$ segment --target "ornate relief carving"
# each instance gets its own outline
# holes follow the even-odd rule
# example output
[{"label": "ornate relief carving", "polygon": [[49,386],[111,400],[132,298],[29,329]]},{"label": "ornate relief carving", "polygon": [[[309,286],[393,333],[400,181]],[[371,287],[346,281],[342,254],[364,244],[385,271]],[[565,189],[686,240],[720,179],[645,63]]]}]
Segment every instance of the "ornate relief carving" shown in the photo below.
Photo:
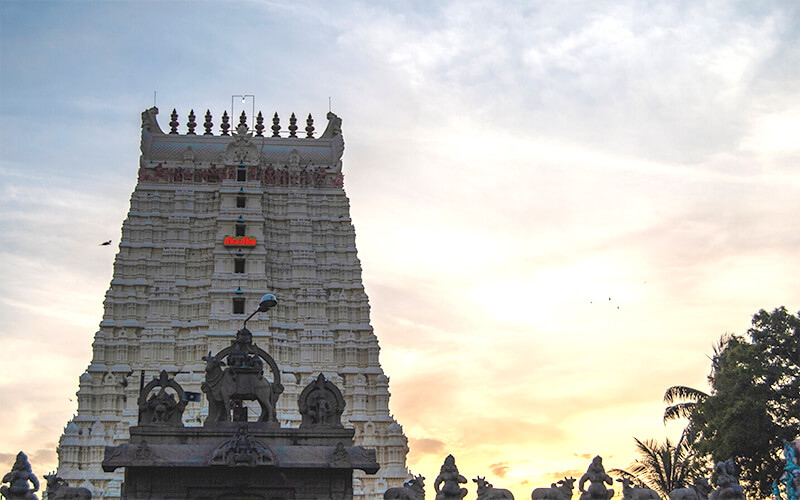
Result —
[{"label": "ornate relief carving", "polygon": [[314,427],[343,428],[341,417],[345,407],[345,402],[341,392],[333,383],[328,381],[321,372],[317,379],[308,385],[301,393],[298,399],[299,410],[302,417],[300,428]]},{"label": "ornate relief carving", "polygon": [[247,125],[239,124],[233,134],[233,140],[228,146],[223,156],[223,162],[229,165],[234,164],[253,165],[257,165],[259,161],[259,152],[250,132],[247,131]]},{"label": "ornate relief carving", "polygon": [[245,427],[241,427],[235,435],[214,450],[208,460],[209,465],[251,466],[266,465],[276,465],[276,460],[274,455],[269,448],[251,437]]}]

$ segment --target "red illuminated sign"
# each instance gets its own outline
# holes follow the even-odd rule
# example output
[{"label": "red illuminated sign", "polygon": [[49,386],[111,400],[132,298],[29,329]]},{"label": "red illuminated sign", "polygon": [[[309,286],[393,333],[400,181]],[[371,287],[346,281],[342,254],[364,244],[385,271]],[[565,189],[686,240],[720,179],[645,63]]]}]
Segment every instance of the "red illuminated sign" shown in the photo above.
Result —
[{"label": "red illuminated sign", "polygon": [[256,239],[251,237],[244,236],[240,237],[231,236],[227,236],[224,241],[224,246],[256,246]]}]

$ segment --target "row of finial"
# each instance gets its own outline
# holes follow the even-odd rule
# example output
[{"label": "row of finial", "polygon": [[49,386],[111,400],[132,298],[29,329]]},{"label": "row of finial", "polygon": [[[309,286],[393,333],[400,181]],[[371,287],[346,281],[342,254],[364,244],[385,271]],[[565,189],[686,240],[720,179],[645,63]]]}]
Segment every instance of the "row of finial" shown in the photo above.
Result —
[{"label": "row of finial", "polygon": [[[230,118],[226,111],[224,111],[221,120],[220,128],[221,130],[221,136],[229,136],[230,122]],[[187,135],[195,135],[195,129],[197,126],[196,117],[192,108],[188,116],[187,129]],[[256,124],[254,128],[256,132],[255,136],[260,137],[264,137],[264,118],[261,111],[259,111],[256,120]],[[315,130],[313,116],[309,113],[305,124],[306,138],[313,138]],[[290,138],[298,138],[297,134],[298,128],[295,113],[292,113],[289,120],[290,123],[288,129]],[[179,134],[177,129],[179,125],[177,112],[174,108],[170,116],[170,130],[169,134]],[[280,137],[280,129],[281,131],[280,119],[276,111],[272,119],[272,137]],[[206,132],[202,135],[213,135],[212,131],[213,125],[210,110],[207,110],[203,126]],[[247,126],[246,121],[247,119],[246,114],[243,110],[239,119],[239,126]]]}]

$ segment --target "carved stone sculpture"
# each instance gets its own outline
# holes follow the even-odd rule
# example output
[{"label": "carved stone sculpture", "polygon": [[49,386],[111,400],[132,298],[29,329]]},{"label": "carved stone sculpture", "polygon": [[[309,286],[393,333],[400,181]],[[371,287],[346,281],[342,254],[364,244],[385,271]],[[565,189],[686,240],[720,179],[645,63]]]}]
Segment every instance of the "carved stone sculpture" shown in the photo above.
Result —
[{"label": "carved stone sculpture", "polygon": [[252,467],[259,465],[275,465],[275,456],[269,448],[251,437],[245,427],[240,427],[237,433],[214,450],[208,460],[209,465],[251,466]]},{"label": "carved stone sculpture", "polygon": [[[139,414],[139,425],[158,425],[183,426],[182,415],[187,404],[182,387],[173,379],[169,378],[167,372],[162,370],[159,376],[143,387],[138,400]],[[167,392],[167,389],[172,389],[174,393]],[[157,392],[153,392],[155,388],[160,388]]]},{"label": "carved stone sculpture", "polygon": [[564,479],[552,484],[550,488],[537,488],[532,491],[531,496],[532,500],[571,500],[576,479],[564,477]]},{"label": "carved stone sculpture", "polygon": [[84,487],[70,487],[66,481],[55,474],[52,474],[43,476],[47,482],[46,496],[48,500],[91,500],[92,494],[90,490]]},{"label": "carved stone sculpture", "polygon": [[436,492],[436,500],[459,500],[467,495],[467,489],[459,486],[460,483],[466,483],[467,479],[463,476],[459,474],[453,455],[448,455],[440,469],[440,472],[434,483],[434,488]]},{"label": "carved stone sculpture", "polygon": [[[581,478],[579,482],[579,490],[582,492],[579,500],[609,500],[613,495],[615,490],[605,487],[605,484],[613,485],[613,480],[605,471],[602,462],[601,456],[596,456],[592,461],[586,472]],[[591,482],[587,490],[583,489],[586,481]]]},{"label": "carved stone sculpture", "polygon": [[[208,416],[205,421],[206,426],[222,422],[231,421],[231,410],[237,408],[233,420],[246,421],[246,408],[240,403],[245,400],[256,400],[262,409],[258,422],[268,422],[279,427],[276,416],[275,405],[279,396],[284,391],[280,381],[280,372],[274,359],[252,342],[252,334],[245,327],[237,332],[235,340],[231,341],[231,346],[227,347],[215,355],[210,353],[202,358],[206,362],[205,379],[201,386],[202,391],[206,393],[209,404]],[[269,368],[275,381],[271,382],[264,378],[264,362]],[[223,369],[225,361],[227,357],[227,368]]]},{"label": "carved stone sculpture", "polygon": [[648,488],[638,487],[633,485],[633,482],[630,478],[626,477],[625,478],[617,479],[617,481],[622,483],[622,488],[623,500],[661,500],[661,498],[656,491]]},{"label": "carved stone sculpture", "polygon": [[685,488],[679,488],[674,490],[669,493],[669,500],[707,500],[708,496],[711,491],[711,486],[706,478],[697,478],[692,486]]},{"label": "carved stone sculpture", "polygon": [[[784,470],[779,480],[784,486],[787,500],[798,500],[800,488],[800,439],[793,442],[784,442],[784,454],[785,462]],[[779,487],[776,483],[773,487],[773,493],[777,489],[779,493]]]},{"label": "carved stone sculpture", "polygon": [[715,471],[717,475],[716,488],[710,495],[709,500],[746,500],[743,490],[739,483],[735,473],[733,458],[729,458],[726,462],[718,462],[715,467]]},{"label": "carved stone sculpture", "polygon": [[477,484],[477,500],[514,500],[513,494],[507,489],[496,488],[485,480],[485,477],[478,477],[472,480]]},{"label": "carved stone sculpture", "polygon": [[424,476],[419,475],[406,481],[402,487],[395,487],[387,489],[384,493],[384,500],[424,500],[425,496],[424,487]]},{"label": "carved stone sculpture", "polygon": [[[21,450],[17,456],[11,471],[3,477],[2,483],[10,483],[8,486],[4,485],[0,488],[0,494],[8,500],[38,500],[37,496],[33,493],[39,489],[39,481],[32,472],[30,464],[26,455]],[[29,481],[32,486],[29,486]]]},{"label": "carved stone sculpture", "polygon": [[314,427],[343,428],[341,417],[345,407],[345,400],[340,390],[320,373],[317,379],[304,388],[298,398],[299,411],[302,417],[300,428]]}]

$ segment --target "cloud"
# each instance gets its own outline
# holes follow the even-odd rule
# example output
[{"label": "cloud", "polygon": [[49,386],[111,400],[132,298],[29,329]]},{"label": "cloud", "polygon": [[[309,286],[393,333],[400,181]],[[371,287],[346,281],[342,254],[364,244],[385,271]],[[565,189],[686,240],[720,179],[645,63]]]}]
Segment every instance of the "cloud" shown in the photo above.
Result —
[{"label": "cloud", "polygon": [[443,441],[431,438],[413,438],[409,437],[409,446],[413,449],[415,453],[426,454],[435,454],[437,455],[443,453],[446,444]]},{"label": "cloud", "polygon": [[499,462],[501,463],[496,463],[489,466],[492,473],[496,476],[500,478],[504,478],[510,469],[511,468],[508,463],[504,462]]}]

